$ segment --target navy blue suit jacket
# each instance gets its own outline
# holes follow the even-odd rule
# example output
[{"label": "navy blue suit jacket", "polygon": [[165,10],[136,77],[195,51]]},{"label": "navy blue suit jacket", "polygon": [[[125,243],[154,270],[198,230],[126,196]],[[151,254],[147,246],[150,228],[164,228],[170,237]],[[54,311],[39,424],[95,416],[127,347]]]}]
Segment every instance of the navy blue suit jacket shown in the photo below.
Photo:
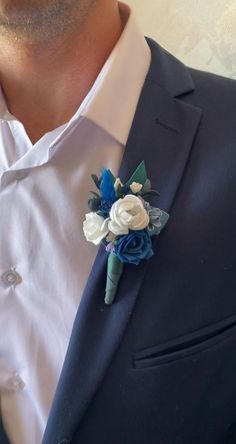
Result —
[{"label": "navy blue suit jacket", "polygon": [[236,81],[188,68],[153,41],[147,38],[152,52],[152,62],[140,98],[118,176],[125,181],[143,159],[153,186],[160,194],[154,204],[171,214],[167,225],[154,242],[154,256],[138,266],[126,264],[114,305],[104,306],[104,289],[106,273],[106,251],[101,247],[90,275],[77,315],[63,369],[42,444],[236,444],[236,201]]}]

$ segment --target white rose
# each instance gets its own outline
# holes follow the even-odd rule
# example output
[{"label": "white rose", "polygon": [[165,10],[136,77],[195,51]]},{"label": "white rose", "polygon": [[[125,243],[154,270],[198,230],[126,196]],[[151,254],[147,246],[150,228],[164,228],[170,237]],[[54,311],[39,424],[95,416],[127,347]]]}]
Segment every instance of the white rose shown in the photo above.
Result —
[{"label": "white rose", "polygon": [[140,191],[141,191],[142,187],[143,187],[142,184],[136,182],[132,182],[132,184],[130,186],[131,191],[136,194],[137,193]]},{"label": "white rose", "polygon": [[83,223],[83,228],[84,234],[87,240],[95,244],[96,245],[98,245],[101,241],[108,233],[109,232],[108,227],[108,220],[110,219],[105,219],[94,212],[90,212],[85,215],[86,218]]},{"label": "white rose", "polygon": [[125,197],[117,200],[112,206],[110,213],[110,219],[108,223],[108,229],[116,235],[128,234],[129,230],[141,230],[147,227],[149,223],[149,216],[143,205],[142,201],[139,197],[132,195],[126,195]]}]

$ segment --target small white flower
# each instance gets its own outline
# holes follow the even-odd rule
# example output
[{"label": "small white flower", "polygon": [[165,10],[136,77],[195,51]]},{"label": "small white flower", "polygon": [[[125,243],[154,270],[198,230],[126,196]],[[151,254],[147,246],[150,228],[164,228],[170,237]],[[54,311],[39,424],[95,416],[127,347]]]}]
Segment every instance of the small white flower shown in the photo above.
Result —
[{"label": "small white flower", "polygon": [[122,198],[117,200],[112,206],[110,213],[110,219],[108,223],[108,229],[116,235],[128,234],[129,230],[141,230],[147,227],[149,223],[149,216],[143,205],[142,201],[139,197],[129,194]]},{"label": "small white flower", "polygon": [[98,245],[101,241],[109,232],[108,226],[108,222],[109,218],[105,219],[101,216],[97,214],[94,212],[90,212],[85,215],[85,219],[83,223],[83,228],[84,234],[87,240],[95,244],[96,245]]},{"label": "small white flower", "polygon": [[116,192],[119,186],[123,186],[122,182],[121,182],[120,178],[118,178],[115,180],[114,187],[114,188]]},{"label": "small white flower", "polygon": [[130,186],[131,191],[135,194],[139,192],[140,190],[141,192],[142,186],[143,188],[142,184],[136,182],[132,182],[132,184]]}]

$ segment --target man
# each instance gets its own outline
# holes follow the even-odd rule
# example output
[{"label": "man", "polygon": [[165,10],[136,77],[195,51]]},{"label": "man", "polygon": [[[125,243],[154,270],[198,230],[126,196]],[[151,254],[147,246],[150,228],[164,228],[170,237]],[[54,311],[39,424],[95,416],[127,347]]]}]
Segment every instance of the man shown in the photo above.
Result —
[{"label": "man", "polygon": [[[235,233],[236,139],[235,113],[236,81],[187,68],[151,39],[144,39],[128,6],[115,0],[0,0],[0,79],[1,83],[0,118],[1,223],[0,378],[1,412],[0,443],[23,444],[181,444],[232,444],[236,442],[236,361],[235,357],[236,331]],[[86,242],[82,228],[92,183],[90,175],[105,166],[125,181],[143,159],[153,186],[160,192],[155,204],[171,215],[166,227],[153,243],[154,256],[137,266],[126,264],[115,302],[108,306],[104,304],[107,253],[103,247],[96,247]]]}]

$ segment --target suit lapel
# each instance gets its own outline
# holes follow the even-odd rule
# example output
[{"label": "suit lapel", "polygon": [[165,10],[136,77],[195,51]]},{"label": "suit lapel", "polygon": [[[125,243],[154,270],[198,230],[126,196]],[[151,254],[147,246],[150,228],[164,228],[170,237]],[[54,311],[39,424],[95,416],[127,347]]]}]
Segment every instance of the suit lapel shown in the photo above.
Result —
[{"label": "suit lapel", "polygon": [[[106,264],[107,256],[102,246],[98,253],[87,283],[74,325],[65,361],[42,444],[56,444],[72,438],[97,390],[104,378],[109,365],[122,339],[130,317],[133,311],[148,263],[146,260],[138,266],[126,265],[114,304],[110,306],[104,306],[104,290],[106,275]],[[147,39],[152,51],[152,63],[142,91],[120,168],[119,177],[124,181],[128,179],[139,163],[144,159],[152,186],[160,192],[155,205],[169,212],[171,221],[171,207],[186,166],[191,147],[200,121],[201,110],[178,100],[177,96],[195,89],[187,68],[173,57],[169,55],[152,40]]]}]

